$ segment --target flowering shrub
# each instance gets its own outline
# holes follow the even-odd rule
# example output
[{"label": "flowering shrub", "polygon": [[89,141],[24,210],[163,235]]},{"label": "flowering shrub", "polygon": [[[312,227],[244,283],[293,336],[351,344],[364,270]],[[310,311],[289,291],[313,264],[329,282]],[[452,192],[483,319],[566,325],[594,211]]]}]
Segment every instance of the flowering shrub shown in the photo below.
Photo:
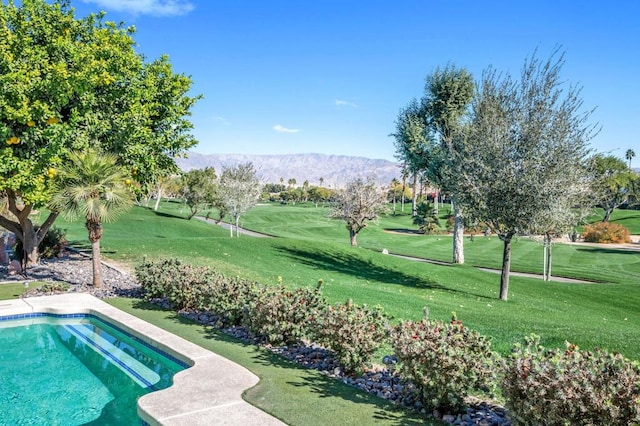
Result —
[{"label": "flowering shrub", "polygon": [[266,338],[268,342],[274,345],[292,344],[311,336],[312,331],[316,329],[312,324],[318,319],[318,312],[327,304],[321,294],[321,282],[315,289],[301,288],[290,290],[282,286],[264,287],[257,289],[255,296],[245,305],[243,315],[242,324],[248,327],[255,334]]},{"label": "flowering shrub", "polygon": [[629,230],[625,227],[616,223],[606,222],[598,222],[591,225],[586,225],[584,228],[583,235],[585,242],[606,243],[627,243],[631,242]]},{"label": "flowering shrub", "polygon": [[400,363],[399,372],[402,377],[413,382],[418,390],[422,402],[427,409],[436,409],[446,412],[459,412],[465,407],[464,397],[472,390],[489,390],[495,382],[495,373],[496,356],[490,349],[490,341],[484,336],[463,326],[462,322],[457,320],[455,314],[450,322],[430,321],[425,317],[421,322],[405,321],[393,328],[392,339],[396,355]]},{"label": "flowering shrub", "polygon": [[503,394],[506,400],[506,405],[517,424],[528,425],[550,424],[561,425],[628,425],[640,423],[640,367],[631,363],[619,354],[610,354],[601,350],[591,352],[581,351],[574,345],[567,343],[565,351],[557,349],[548,350],[539,345],[539,336],[533,335],[525,339],[525,345],[516,344],[512,353],[505,363],[502,384]]},{"label": "flowering shrub", "polygon": [[371,360],[373,354],[388,337],[389,325],[381,307],[371,308],[366,305],[360,306],[354,305],[350,299],[346,304],[338,304],[326,307],[317,321],[317,330],[316,334],[319,342],[335,353],[337,359],[347,373],[355,373]]}]

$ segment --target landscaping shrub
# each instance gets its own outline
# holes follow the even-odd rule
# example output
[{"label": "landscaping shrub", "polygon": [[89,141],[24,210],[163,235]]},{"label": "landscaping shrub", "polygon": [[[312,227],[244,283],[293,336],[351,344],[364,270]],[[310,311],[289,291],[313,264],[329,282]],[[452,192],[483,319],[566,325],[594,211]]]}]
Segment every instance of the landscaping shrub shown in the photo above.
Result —
[{"label": "landscaping shrub", "polygon": [[511,416],[518,424],[527,425],[551,424],[556,425],[628,425],[640,423],[640,368],[618,354],[611,354],[601,350],[591,352],[581,351],[574,345],[567,343],[566,350],[554,349],[548,350],[540,346],[538,337],[533,335],[525,339],[525,345],[516,344],[512,353],[505,363],[502,384],[503,394]]},{"label": "landscaping shrub", "polygon": [[631,242],[629,230],[625,227],[616,223],[606,222],[598,222],[590,225],[585,225],[583,235],[585,242],[606,243],[627,243]]},{"label": "landscaping shrub", "polygon": [[208,275],[206,302],[203,306],[203,310],[207,310],[216,313],[219,317],[219,322],[217,326],[241,325],[245,307],[252,300],[260,294],[258,284],[238,277],[232,278],[225,277],[224,275],[217,273]]},{"label": "landscaping shrub", "polygon": [[419,322],[405,321],[392,329],[392,340],[399,363],[399,372],[402,377],[413,382],[417,389],[422,403],[429,410],[437,409],[443,412],[461,412],[465,407],[464,399],[472,389],[486,391],[494,386],[496,355],[491,351],[489,339],[466,327],[454,315],[451,322],[431,321],[426,317]]},{"label": "landscaping shrub", "polygon": [[175,310],[188,309],[204,310],[207,300],[207,281],[211,271],[207,268],[199,268],[184,264],[176,259],[164,259],[157,262],[144,262],[135,269],[136,277],[144,292],[143,297],[146,301],[158,298],[166,298]]},{"label": "landscaping shrub", "polygon": [[245,307],[242,324],[248,327],[254,334],[264,337],[273,345],[289,345],[300,341],[306,338],[313,338],[312,331],[318,328],[312,324],[317,320],[319,312],[326,304],[325,300],[321,294],[321,281],[315,289],[301,288],[290,290],[282,286],[264,287],[257,289],[255,296]]},{"label": "landscaping shrub", "polygon": [[333,306],[327,306],[318,319],[316,335],[320,343],[335,353],[337,359],[347,373],[355,373],[368,363],[375,352],[388,337],[389,329],[388,320],[383,313],[381,307],[370,308],[366,305],[358,306],[349,300],[344,304],[337,304]]}]

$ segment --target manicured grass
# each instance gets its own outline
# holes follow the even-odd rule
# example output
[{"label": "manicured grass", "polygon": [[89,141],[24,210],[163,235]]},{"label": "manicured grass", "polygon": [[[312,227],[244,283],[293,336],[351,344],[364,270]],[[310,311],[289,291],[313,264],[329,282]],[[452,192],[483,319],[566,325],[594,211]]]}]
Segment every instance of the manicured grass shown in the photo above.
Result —
[{"label": "manicured grass", "polygon": [[246,344],[211,328],[197,324],[176,314],[146,303],[131,299],[107,299],[110,304],[214,352],[245,367],[261,378],[259,384],[245,392],[244,397],[247,401],[291,425],[364,425],[368,424],[395,425],[442,424],[434,421],[426,421],[423,416],[410,412],[381,399],[344,384],[338,380],[329,378],[316,371],[302,368],[297,365],[258,347]]},{"label": "manicured grass", "polygon": [[[278,217],[287,226],[277,225],[288,237],[274,238],[230,237],[225,229],[193,219],[192,221],[138,207],[114,224],[106,224],[102,244],[105,256],[135,264],[144,258],[177,257],[189,263],[214,266],[226,274],[237,275],[267,284],[277,283],[279,277],[289,286],[314,286],[318,279],[325,280],[324,293],[331,302],[344,301],[349,297],[359,304],[380,305],[397,320],[421,318],[424,307],[429,308],[431,318],[448,319],[453,311],[469,326],[493,338],[494,348],[506,354],[513,343],[532,332],[539,333],[545,346],[562,346],[566,339],[586,349],[598,346],[620,352],[633,359],[640,359],[640,313],[637,308],[640,303],[640,254],[613,254],[604,249],[584,249],[575,251],[571,266],[594,277],[599,267],[618,279],[617,284],[565,284],[512,276],[508,303],[497,300],[500,276],[478,270],[470,266],[442,266],[396,258],[363,248],[350,248],[345,228],[338,222],[325,223],[315,208],[299,209],[302,218],[296,218],[294,208],[256,207],[256,214]],[[362,245],[380,244],[396,251],[383,237],[431,245],[421,246],[420,250],[430,254],[439,250],[444,253],[446,241],[442,239],[386,234],[383,230],[372,227],[364,231],[359,240]],[[473,243],[467,243],[467,258],[491,256],[481,252],[493,249],[477,238]],[[65,224],[58,225],[68,229],[70,238],[86,241],[86,232],[81,223]],[[514,247],[514,258],[528,256],[516,254],[524,247],[537,247],[535,243],[519,240]],[[391,225],[408,217],[384,218]],[[556,254],[556,267],[560,268],[562,256]],[[322,225],[328,227],[320,232],[312,230]],[[297,229],[305,237],[293,238]],[[252,220],[247,213],[245,225]],[[476,246],[481,253],[474,254]]]},{"label": "manicured grass", "polygon": [[0,284],[0,300],[5,300],[18,298],[27,291],[41,286],[44,283],[40,282],[30,282],[29,287],[25,287],[23,283],[6,283]]}]

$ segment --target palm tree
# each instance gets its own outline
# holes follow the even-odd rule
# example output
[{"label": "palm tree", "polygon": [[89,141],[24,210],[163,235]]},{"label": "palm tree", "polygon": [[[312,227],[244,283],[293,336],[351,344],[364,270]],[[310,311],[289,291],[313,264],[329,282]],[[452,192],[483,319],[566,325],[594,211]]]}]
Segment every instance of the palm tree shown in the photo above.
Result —
[{"label": "palm tree", "polygon": [[635,156],[636,155],[633,149],[628,149],[625,154],[625,156],[629,163],[629,169],[631,169],[631,161]]},{"label": "palm tree", "polygon": [[61,212],[65,217],[73,220],[80,216],[85,217],[85,224],[92,247],[93,285],[99,288],[102,284],[102,272],[100,258],[100,240],[102,236],[102,222],[112,222],[119,214],[123,213],[133,205],[133,192],[127,187],[132,183],[124,168],[117,164],[117,157],[111,154],[101,153],[92,150],[82,153],[75,153],[70,156],[70,160],[60,172],[60,177],[56,185],[56,192],[50,204],[50,209]]}]

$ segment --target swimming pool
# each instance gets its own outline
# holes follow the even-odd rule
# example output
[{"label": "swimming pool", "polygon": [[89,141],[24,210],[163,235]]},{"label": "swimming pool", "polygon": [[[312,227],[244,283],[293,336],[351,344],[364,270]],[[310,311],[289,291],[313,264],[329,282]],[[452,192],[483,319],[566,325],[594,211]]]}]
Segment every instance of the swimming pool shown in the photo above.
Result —
[{"label": "swimming pool", "polygon": [[142,395],[171,386],[173,375],[189,366],[171,355],[162,353],[122,330],[91,315],[62,315],[42,314],[29,314],[24,319],[0,321],[0,378],[0,424],[59,425],[97,424],[104,425],[141,425],[141,420],[137,413],[137,399]]},{"label": "swimming pool", "polygon": [[[67,293],[63,294],[0,301],[0,318],[23,318],[41,314],[72,315],[82,314],[93,316],[114,325],[124,333],[133,336],[145,345],[155,349],[190,367],[176,373],[172,385],[165,389],[147,393],[137,399],[137,413],[144,423],[153,426],[157,425],[170,426],[226,424],[231,425],[258,424],[262,426],[282,426],[282,422],[242,400],[242,393],[259,382],[258,377],[247,369],[217,354],[119,309],[86,293]],[[0,393],[0,412],[13,409],[3,405],[5,395]],[[85,398],[91,398],[85,388],[75,389],[69,386],[69,393],[84,391]],[[5,363],[1,353],[4,347],[0,347],[0,365]],[[61,371],[51,371],[49,375],[54,376]]]}]

